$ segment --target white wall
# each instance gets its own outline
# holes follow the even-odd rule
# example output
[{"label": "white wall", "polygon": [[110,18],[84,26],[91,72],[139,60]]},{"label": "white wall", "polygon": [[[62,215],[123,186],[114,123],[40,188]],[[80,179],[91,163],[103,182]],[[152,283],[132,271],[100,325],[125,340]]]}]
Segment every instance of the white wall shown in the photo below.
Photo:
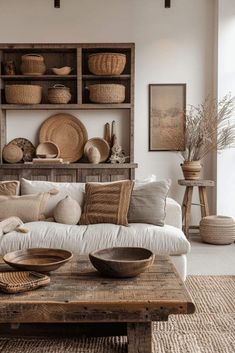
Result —
[{"label": "white wall", "polygon": [[[160,178],[170,177],[173,181],[172,195],[181,202],[183,189],[177,185],[177,180],[182,177],[179,165],[180,160],[175,153],[161,152],[148,152],[148,83],[187,83],[187,102],[191,104],[198,104],[211,92],[213,80],[213,62],[214,0],[178,0],[172,1],[172,9],[164,9],[164,0],[61,0],[61,9],[53,9],[53,0],[0,0],[0,42],[100,42],[136,42],[136,99],[135,158],[139,165],[137,173],[138,178],[155,173]],[[46,111],[42,113],[34,112],[28,114],[20,113],[11,113],[8,135],[9,139],[24,132],[26,137],[32,136],[31,127],[39,126],[41,121],[49,115]],[[211,162],[205,164],[205,173],[211,178]],[[25,125],[19,122],[23,120]]]},{"label": "white wall", "polygon": [[[221,98],[230,91],[234,97],[235,95],[235,17],[235,5],[233,0],[218,0],[218,24],[219,22],[218,31],[218,96]],[[235,217],[235,150],[231,149],[225,151],[217,156],[217,212],[220,214]]]}]

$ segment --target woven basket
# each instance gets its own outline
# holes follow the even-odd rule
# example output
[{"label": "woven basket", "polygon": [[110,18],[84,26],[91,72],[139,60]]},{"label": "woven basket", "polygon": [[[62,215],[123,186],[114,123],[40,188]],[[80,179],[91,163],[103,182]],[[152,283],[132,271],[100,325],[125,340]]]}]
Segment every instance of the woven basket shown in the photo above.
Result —
[{"label": "woven basket", "polygon": [[90,97],[90,101],[96,103],[121,103],[125,101],[125,86],[120,84],[93,84],[95,85],[90,85],[88,88],[90,92],[89,97]]},{"label": "woven basket", "polygon": [[3,150],[3,158],[6,162],[11,163],[17,163],[21,161],[22,161],[23,157],[23,152],[21,148],[14,144],[10,143],[4,147]]},{"label": "woven basket", "polygon": [[126,56],[125,54],[115,53],[96,53],[98,54],[93,54],[89,55],[88,62],[88,67],[90,72],[96,75],[120,75],[124,70],[126,63]]},{"label": "woven basket", "polygon": [[5,92],[6,102],[12,104],[37,104],[41,103],[42,97],[42,87],[38,85],[6,85],[5,88]]},{"label": "woven basket", "polygon": [[59,84],[55,84],[54,86],[48,89],[48,101],[53,104],[66,104],[71,100],[71,96],[70,89],[67,87],[63,85]]},{"label": "woven basket", "polygon": [[235,240],[235,222],[232,217],[216,216],[209,216],[203,218],[200,223],[200,234],[203,242],[214,244],[222,245],[229,244],[233,243]]},{"label": "woven basket", "polygon": [[27,75],[43,75],[46,71],[46,65],[45,65],[43,56],[42,56],[38,54],[26,54],[21,57],[22,62],[21,66],[21,70],[22,74]]}]

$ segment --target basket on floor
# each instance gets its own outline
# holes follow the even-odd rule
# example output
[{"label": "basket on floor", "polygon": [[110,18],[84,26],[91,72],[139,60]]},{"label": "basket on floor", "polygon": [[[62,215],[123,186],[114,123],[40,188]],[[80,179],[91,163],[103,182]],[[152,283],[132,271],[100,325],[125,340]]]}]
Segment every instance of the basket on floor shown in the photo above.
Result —
[{"label": "basket on floor", "polygon": [[120,84],[93,84],[88,87],[89,91],[89,93],[90,101],[96,103],[121,103],[125,101],[125,86]]},{"label": "basket on floor", "polygon": [[207,243],[214,244],[222,245],[229,244],[233,243],[235,240],[235,222],[232,217],[218,216],[209,216],[203,218],[200,223],[200,235],[202,239],[202,241]]},{"label": "basket on floor", "polygon": [[38,85],[20,85],[15,84],[17,85],[6,85],[5,88],[5,94],[6,102],[10,104],[37,104],[41,103],[42,97],[42,87]]},{"label": "basket on floor", "polygon": [[93,54],[89,55],[88,62],[88,67],[90,72],[96,75],[119,75],[124,71],[126,63],[126,56],[125,54],[117,53],[95,53],[97,54]]}]

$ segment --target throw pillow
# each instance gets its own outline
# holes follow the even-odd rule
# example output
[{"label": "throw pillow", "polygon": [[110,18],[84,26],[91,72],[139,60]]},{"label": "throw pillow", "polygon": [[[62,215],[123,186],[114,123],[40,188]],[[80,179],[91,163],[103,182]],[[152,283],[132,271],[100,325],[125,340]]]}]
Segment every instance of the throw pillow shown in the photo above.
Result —
[{"label": "throw pillow", "polygon": [[120,182],[116,182],[105,184],[87,183],[85,189],[86,192],[85,197],[85,202],[82,216],[81,217],[80,224],[85,224],[110,223],[127,226],[128,224],[127,216],[128,212],[131,194],[133,187],[133,182],[129,180]]},{"label": "throw pillow", "polygon": [[21,184],[21,195],[26,195],[44,192],[48,192],[50,190],[54,188],[58,190],[58,194],[52,198],[49,199],[44,213],[47,218],[53,217],[54,211],[58,203],[62,200],[67,196],[69,196],[78,202],[81,207],[83,206],[84,197],[85,193],[85,183],[54,182],[46,181],[42,181],[28,180],[23,178],[20,180]]},{"label": "throw pillow", "polygon": [[58,203],[54,211],[54,218],[56,222],[64,224],[75,225],[79,222],[81,214],[81,208],[77,201],[72,199],[70,196],[66,196],[65,198]]},{"label": "throw pillow", "polygon": [[27,229],[23,227],[24,223],[17,217],[10,217],[0,222],[0,236],[4,234],[11,233],[9,232],[15,231],[23,233],[27,233],[28,231]]},{"label": "throw pillow", "polygon": [[170,180],[163,181],[153,182],[141,185],[134,188],[131,198],[130,202],[130,206],[128,216],[128,221],[131,223],[141,223],[152,224],[160,226],[163,226],[165,222],[166,212],[165,213],[166,203],[166,199],[171,184]]},{"label": "throw pillow", "polygon": [[9,195],[19,195],[19,191],[20,183],[19,181],[1,181],[0,184],[0,195],[8,196]]},{"label": "throw pillow", "polygon": [[47,202],[51,195],[55,195],[58,191],[54,189],[48,192],[47,192],[21,196],[0,196],[0,221],[13,216],[18,217],[24,222],[30,222],[37,221],[45,219],[44,212]]}]

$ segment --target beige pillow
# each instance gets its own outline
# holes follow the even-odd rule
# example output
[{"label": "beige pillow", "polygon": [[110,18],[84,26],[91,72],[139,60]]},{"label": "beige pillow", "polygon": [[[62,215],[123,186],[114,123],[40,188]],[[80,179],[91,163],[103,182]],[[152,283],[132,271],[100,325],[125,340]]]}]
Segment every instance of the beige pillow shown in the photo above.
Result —
[{"label": "beige pillow", "polygon": [[18,181],[1,181],[0,184],[0,195],[8,196],[9,195],[19,195],[20,182]]},{"label": "beige pillow", "polygon": [[57,190],[54,189],[48,192],[40,193],[30,195],[16,196],[0,196],[0,221],[13,216],[18,217],[24,222],[30,222],[34,221],[45,220],[44,212],[47,202],[51,195],[57,194]]},{"label": "beige pillow", "polygon": [[81,214],[81,208],[77,201],[73,199],[69,196],[66,196],[65,198],[58,203],[54,211],[54,218],[56,222],[64,224],[75,225],[79,222]]},{"label": "beige pillow", "polygon": [[129,207],[131,193],[133,188],[133,182],[129,180],[125,180],[127,181],[115,182],[106,184],[96,183],[87,183],[85,189],[86,192],[83,213],[80,220],[80,224],[85,224],[110,223],[127,226],[128,224],[127,216]]},{"label": "beige pillow", "polygon": [[166,203],[166,199],[171,184],[171,180],[164,180],[166,181],[152,182],[135,187],[132,193],[129,210],[128,217],[128,221],[131,223],[141,223],[152,224],[160,226],[163,226],[165,222],[166,212],[165,213]]}]

